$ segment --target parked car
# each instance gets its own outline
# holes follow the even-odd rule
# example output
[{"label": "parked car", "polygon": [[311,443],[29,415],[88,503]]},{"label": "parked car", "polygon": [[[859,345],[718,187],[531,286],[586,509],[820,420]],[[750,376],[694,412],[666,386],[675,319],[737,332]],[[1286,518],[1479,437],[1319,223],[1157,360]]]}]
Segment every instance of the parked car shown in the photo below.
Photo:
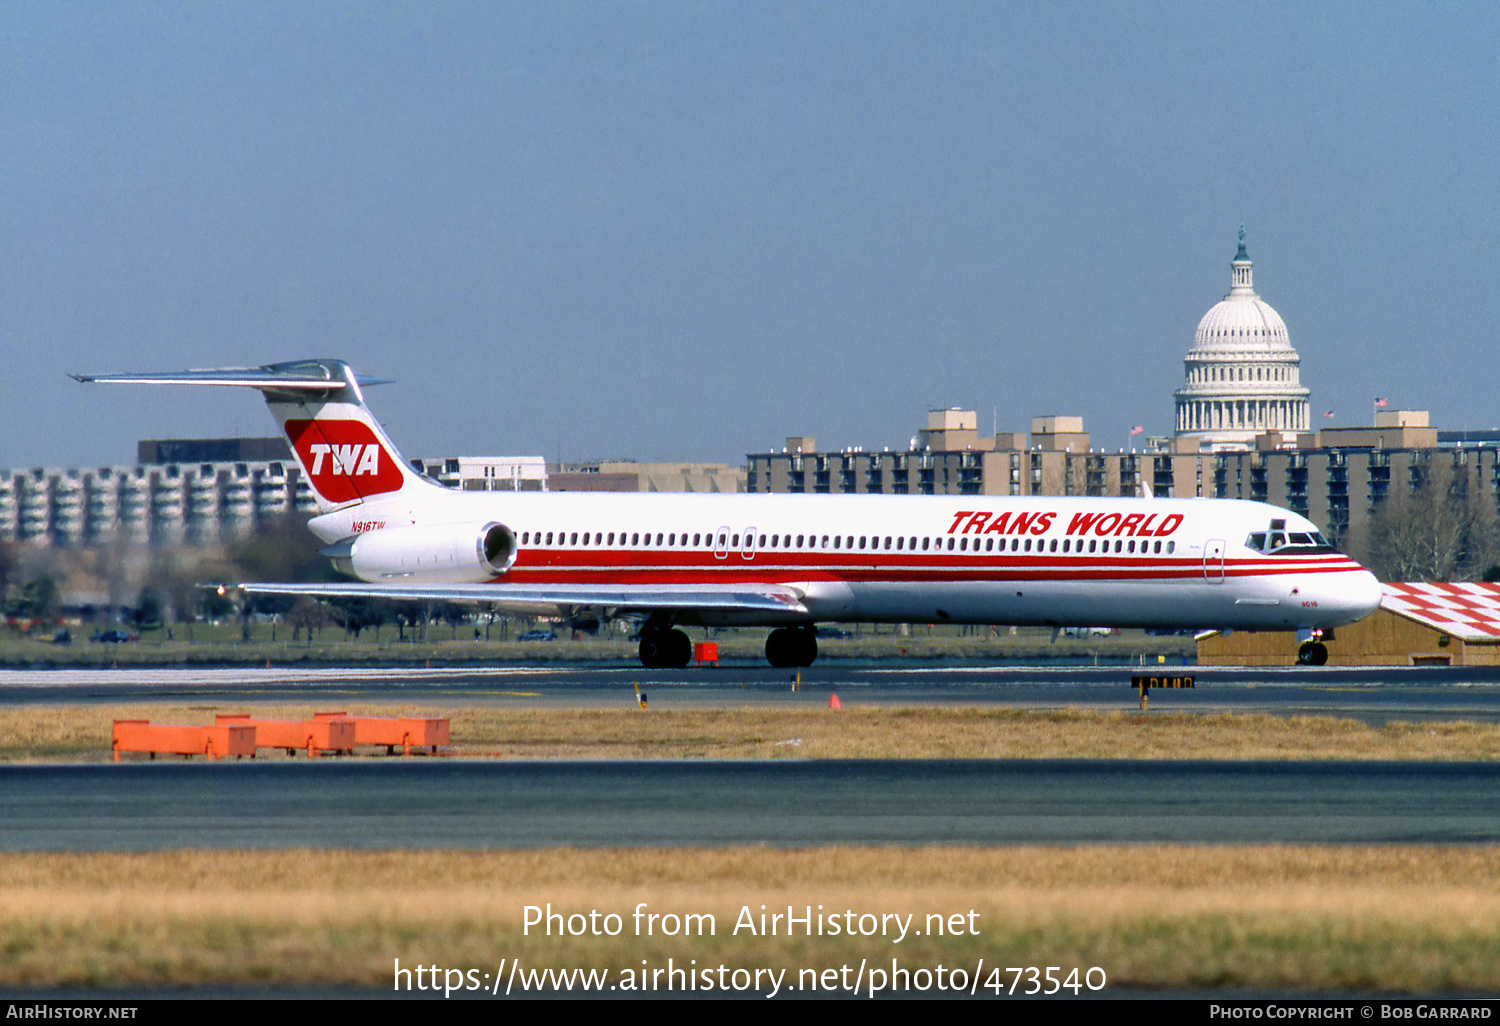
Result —
[{"label": "parked car", "polygon": [[532,630],[519,635],[516,640],[519,641],[554,641],[558,639],[556,633],[550,630]]},{"label": "parked car", "polygon": [[97,632],[92,636],[91,640],[95,642],[114,643],[122,643],[135,640],[134,636],[122,630],[116,629],[112,629]]}]

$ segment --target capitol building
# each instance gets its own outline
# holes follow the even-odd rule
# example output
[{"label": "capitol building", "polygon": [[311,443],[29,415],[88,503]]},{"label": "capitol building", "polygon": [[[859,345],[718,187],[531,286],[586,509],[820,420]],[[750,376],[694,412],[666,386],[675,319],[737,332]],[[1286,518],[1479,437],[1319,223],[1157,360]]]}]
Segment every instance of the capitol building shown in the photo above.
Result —
[{"label": "capitol building", "polygon": [[1193,347],[1185,357],[1185,384],[1174,393],[1176,407],[1175,436],[1198,441],[1205,450],[1226,450],[1252,448],[1257,435],[1272,432],[1298,433],[1310,431],[1309,390],[1299,384],[1299,356],[1289,341],[1286,325],[1276,311],[1257,295],[1253,287],[1252,264],[1246,252],[1243,226],[1239,236],[1239,248],[1232,263],[1231,292],[1207,312],[1199,323]]}]

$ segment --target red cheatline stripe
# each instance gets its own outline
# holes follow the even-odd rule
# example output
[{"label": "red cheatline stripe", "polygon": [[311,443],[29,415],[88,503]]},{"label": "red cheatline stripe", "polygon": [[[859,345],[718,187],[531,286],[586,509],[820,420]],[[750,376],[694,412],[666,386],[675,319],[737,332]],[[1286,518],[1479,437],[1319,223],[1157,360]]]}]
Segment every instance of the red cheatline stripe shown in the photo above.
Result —
[{"label": "red cheatline stripe", "polygon": [[[844,571],[899,568],[921,570],[969,570],[1027,566],[1053,566],[1064,569],[1101,566],[1120,567],[1202,568],[1205,561],[1200,558],[1164,558],[1156,554],[1102,554],[1026,553],[985,556],[977,560],[968,555],[914,556],[893,553],[872,559],[862,554],[854,559],[838,553],[799,554],[795,559],[763,552],[750,560],[739,556],[715,557],[708,553],[661,550],[540,550],[524,550],[517,564],[517,569],[575,567],[632,569],[650,567],[725,569],[740,567],[765,571],[826,569]],[[1210,564],[1254,572],[1272,572],[1359,569],[1358,564],[1339,554],[1325,557],[1260,558],[1213,560]]]},{"label": "red cheatline stripe", "polygon": [[[1006,569],[952,568],[939,572],[877,568],[831,570],[825,567],[695,568],[674,569],[670,567],[652,566],[624,570],[612,568],[575,568],[515,569],[496,581],[520,584],[675,584],[788,583],[810,579],[862,583],[908,583],[1001,582],[1081,579],[1095,581],[1208,580],[1201,566],[1091,568],[1044,566],[1021,567]],[[1355,565],[1344,567],[1289,567],[1255,571],[1227,568],[1224,577],[1233,579],[1275,575],[1343,573],[1362,569]]]}]

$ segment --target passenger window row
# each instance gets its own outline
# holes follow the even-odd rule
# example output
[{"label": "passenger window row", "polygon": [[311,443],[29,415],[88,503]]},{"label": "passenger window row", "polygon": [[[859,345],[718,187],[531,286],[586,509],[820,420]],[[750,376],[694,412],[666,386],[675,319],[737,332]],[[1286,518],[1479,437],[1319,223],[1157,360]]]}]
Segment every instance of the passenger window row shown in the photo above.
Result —
[{"label": "passenger window row", "polygon": [[[1085,553],[1084,539],[1002,538],[875,536],[762,535],[744,537],[747,548],[768,549],[875,551],[949,551]],[[719,537],[716,547],[714,534],[615,532],[586,532],[522,531],[520,544],[544,547],[616,547],[641,547],[676,548],[727,547],[737,550],[741,549],[741,534]],[[1086,553],[1171,554],[1175,553],[1175,541],[1120,539],[1101,539],[1089,538]],[[1252,535],[1248,545],[1259,550],[1265,543],[1263,536]],[[1307,536],[1292,535],[1298,543]]]}]

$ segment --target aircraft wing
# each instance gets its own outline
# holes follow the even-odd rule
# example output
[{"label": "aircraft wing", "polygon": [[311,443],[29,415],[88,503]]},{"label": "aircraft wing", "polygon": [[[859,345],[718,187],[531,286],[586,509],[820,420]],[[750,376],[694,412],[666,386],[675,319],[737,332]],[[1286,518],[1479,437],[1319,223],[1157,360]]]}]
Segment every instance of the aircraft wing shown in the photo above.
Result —
[{"label": "aircraft wing", "polygon": [[234,586],[250,594],[304,595],[318,598],[353,597],[409,601],[425,601],[488,604],[518,612],[534,613],[543,608],[557,608],[564,616],[569,608],[594,607],[620,612],[670,610],[750,611],[807,614],[800,592],[787,586],[764,584],[715,585],[518,585],[496,584],[394,585],[351,583],[267,584],[245,583]]}]

